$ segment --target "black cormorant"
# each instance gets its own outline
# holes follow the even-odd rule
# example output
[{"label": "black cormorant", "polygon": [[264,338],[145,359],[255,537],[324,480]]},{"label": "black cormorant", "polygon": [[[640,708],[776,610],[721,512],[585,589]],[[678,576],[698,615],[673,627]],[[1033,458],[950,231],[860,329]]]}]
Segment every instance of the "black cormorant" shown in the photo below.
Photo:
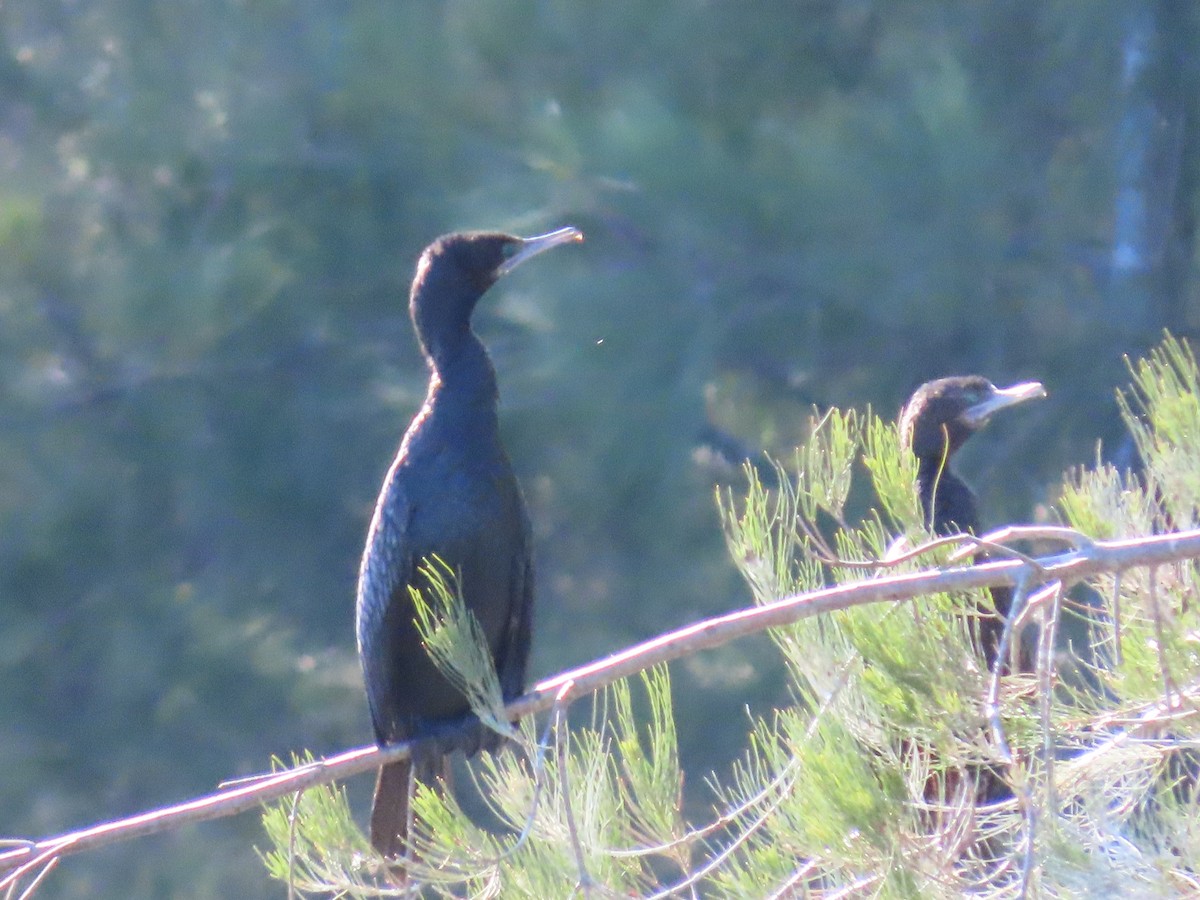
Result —
[{"label": "black cormorant", "polygon": [[[917,481],[920,500],[927,526],[939,537],[963,532],[980,533],[980,520],[977,501],[972,490],[951,467],[952,456],[970,436],[983,427],[994,413],[1031,399],[1044,397],[1046,393],[1040,382],[1025,382],[1001,390],[981,376],[958,376],[929,381],[917,389],[905,405],[900,417],[901,440],[911,448],[918,461]],[[994,588],[992,596],[998,618],[985,617],[978,628],[980,643],[989,667],[995,662],[1005,619],[1010,611],[1012,592],[1006,588]]]},{"label": "black cormorant", "polygon": [[496,375],[486,349],[471,328],[470,317],[480,297],[503,275],[534,255],[560,244],[583,240],[576,228],[565,228],[528,240],[500,233],[453,233],[435,240],[420,256],[410,294],[410,315],[431,375],[425,402],[407,430],[377,500],[360,568],[356,609],[357,642],[375,735],[380,745],[429,737],[410,760],[391,764],[380,769],[371,816],[371,844],[386,857],[402,855],[406,842],[410,777],[432,780],[451,750],[496,749],[500,737],[478,725],[470,729],[468,700],[435,668],[417,633],[409,587],[425,587],[417,567],[435,555],[457,573],[462,598],[479,623],[491,649],[505,700],[521,694],[530,642],[533,587],[529,522],[521,491],[499,436]]}]

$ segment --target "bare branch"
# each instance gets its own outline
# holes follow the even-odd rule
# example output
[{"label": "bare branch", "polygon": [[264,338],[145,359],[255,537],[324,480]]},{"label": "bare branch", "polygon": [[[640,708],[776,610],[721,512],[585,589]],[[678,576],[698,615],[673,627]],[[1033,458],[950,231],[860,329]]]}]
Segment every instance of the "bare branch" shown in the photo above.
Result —
[{"label": "bare branch", "polygon": [[57,865],[60,860],[60,857],[55,857],[45,864],[16,900],[30,900],[33,896],[37,888],[41,883]]},{"label": "bare branch", "polygon": [[985,702],[985,712],[993,738],[1002,760],[1007,763],[1012,764],[1012,757],[1000,717],[999,698],[1001,679],[1010,655],[1010,648],[1013,644],[1014,624],[1020,617],[1025,607],[1027,595],[1026,579],[1023,575],[1018,581],[1014,589],[1009,616],[1005,618],[1002,634],[989,676],[989,685]]},{"label": "bare branch", "polygon": [[568,778],[568,745],[570,738],[566,726],[565,715],[567,704],[566,698],[572,684],[568,682],[563,685],[555,699],[552,713],[557,754],[558,778],[563,800],[563,807],[571,845],[579,872],[579,880],[575,890],[581,891],[584,897],[590,897],[593,884],[587,869],[582,846],[570,799],[570,792]]},{"label": "bare branch", "polygon": [[1114,576],[1113,593],[1113,624],[1114,658],[1115,663],[1119,667],[1124,664],[1122,645],[1122,614],[1120,597],[1122,584],[1122,574],[1119,570]]},{"label": "bare branch", "polygon": [[289,816],[288,877],[287,885],[288,891],[287,900],[295,900],[295,857],[296,825],[303,791],[299,791],[292,797],[292,807]]},{"label": "bare branch", "polygon": [[[1083,544],[1066,553],[1036,559],[1033,566],[1019,559],[989,561],[978,565],[908,573],[853,582],[785,598],[769,604],[706,619],[541,682],[531,692],[507,705],[504,715],[514,719],[545,711],[559,702],[586,695],[644,669],[726,643],[734,639],[829,612],[877,602],[901,601],[932,593],[955,592],[1026,582],[1028,586],[1052,580],[1074,582],[1097,574],[1200,557],[1200,529],[1141,538]],[[403,743],[387,747],[367,746],[168,807],[15,846],[0,853],[0,891],[8,888],[33,870],[54,859],[194,823],[238,814],[310,787],[366,772],[410,756],[411,744]]]},{"label": "bare branch", "polygon": [[[1042,541],[1059,543],[1078,550],[1086,550],[1096,543],[1089,537],[1076,529],[1062,526],[1028,526],[1008,525],[982,535],[976,539],[981,546],[994,548],[998,545],[1006,545],[1010,542],[1019,540],[1026,541]],[[955,554],[952,554],[948,562],[958,562],[970,552],[967,547]]]}]

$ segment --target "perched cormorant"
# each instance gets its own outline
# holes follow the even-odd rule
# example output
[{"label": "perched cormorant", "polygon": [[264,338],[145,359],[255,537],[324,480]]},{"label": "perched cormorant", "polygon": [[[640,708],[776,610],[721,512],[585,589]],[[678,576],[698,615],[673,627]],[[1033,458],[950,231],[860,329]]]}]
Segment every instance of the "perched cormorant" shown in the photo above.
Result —
[{"label": "perched cormorant", "polygon": [[[1026,382],[1000,390],[982,376],[958,376],[929,381],[917,389],[906,404],[900,416],[901,440],[911,448],[918,461],[917,483],[921,505],[928,526],[935,535],[946,536],[963,532],[980,533],[980,520],[976,498],[971,489],[951,468],[952,455],[998,411],[1031,399],[1044,397],[1046,393],[1040,382]],[[992,596],[998,618],[986,617],[978,628],[980,643],[989,667],[995,662],[1005,619],[1010,611],[1012,592],[1006,588],[994,588]]]},{"label": "perched cormorant", "polygon": [[425,403],[408,428],[377,500],[360,568],[356,609],[357,642],[375,735],[381,745],[431,736],[411,759],[380,768],[371,815],[371,843],[385,857],[401,856],[405,847],[411,775],[430,781],[443,768],[447,752],[497,748],[501,738],[478,724],[469,728],[469,701],[435,667],[418,637],[409,587],[426,587],[417,567],[435,555],[457,572],[462,598],[481,626],[492,653],[505,699],[521,694],[530,641],[533,585],[529,522],[522,494],[499,436],[496,376],[487,351],[470,326],[471,315],[479,299],[503,275],[541,251],[583,238],[575,228],[565,228],[528,240],[500,233],[453,233],[435,240],[420,256],[410,294],[410,315],[431,375]]}]

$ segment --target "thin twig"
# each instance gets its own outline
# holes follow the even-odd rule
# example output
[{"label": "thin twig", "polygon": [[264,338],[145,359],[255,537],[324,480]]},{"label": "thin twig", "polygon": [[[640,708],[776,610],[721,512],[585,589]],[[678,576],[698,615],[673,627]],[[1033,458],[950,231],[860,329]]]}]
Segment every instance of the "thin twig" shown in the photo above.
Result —
[{"label": "thin twig", "polygon": [[[919,571],[832,586],[698,622],[546,680],[505,707],[505,716],[516,719],[552,708],[560,691],[566,689],[568,699],[582,696],[644,669],[727,643],[737,638],[833,611],[874,603],[904,600],[932,593],[953,593],[994,586],[1013,586],[1032,570],[1021,560],[997,560],[970,566]],[[359,748],[304,766],[179,804],[45,838],[0,852],[0,874],[9,873],[0,883],[0,890],[9,887],[14,870],[23,874],[51,858],[97,848],[190,824],[241,813],[305,788],[359,774],[410,757],[409,742],[382,747],[372,746]],[[1036,560],[1047,576],[1070,583],[1106,572],[1200,557],[1200,529],[1132,539],[1097,542],[1087,549]]]},{"label": "thin twig", "polygon": [[883,878],[883,874],[875,874],[864,876],[846,887],[824,895],[826,900],[844,900],[844,898],[853,898],[865,896],[865,889],[879,882]]},{"label": "thin twig", "polygon": [[1163,680],[1166,699],[1169,703],[1172,695],[1178,697],[1183,703],[1193,704],[1192,700],[1184,696],[1177,686],[1167,655],[1166,634],[1163,624],[1162,608],[1159,603],[1157,587],[1158,583],[1158,565],[1151,567],[1149,573],[1149,604],[1151,608],[1155,630],[1157,650]]},{"label": "thin twig", "polygon": [[1122,578],[1123,572],[1119,570],[1114,573],[1113,602],[1114,642],[1114,662],[1119,669],[1123,664],[1122,636],[1123,630],[1120,594],[1121,596]]},{"label": "thin twig", "polygon": [[1026,579],[1022,577],[1015,586],[1009,612],[1005,619],[1000,642],[990,670],[988,688],[985,704],[985,711],[991,733],[1002,760],[1008,764],[1012,764],[1012,756],[1005,734],[999,711],[999,697],[1002,674],[1005,670],[1013,635],[1015,620],[1020,617],[1026,602]]},{"label": "thin twig", "polygon": [[934,538],[906,551],[894,555],[890,552],[880,559],[863,561],[845,560],[835,557],[828,559],[817,557],[820,561],[832,566],[866,569],[889,568],[926,554],[943,546],[960,545],[947,558],[947,564],[960,563],[977,552],[985,550],[1002,558],[1019,559],[1035,569],[1039,568],[1038,560],[1007,545],[1010,540],[1055,541],[1077,549],[1094,548],[1095,541],[1074,529],[1058,526],[1014,526],[1010,525],[979,536],[966,532]]},{"label": "thin twig", "polygon": [[61,859],[57,858],[50,859],[33,880],[21,894],[18,900],[29,900],[33,895],[39,885],[58,864]]},{"label": "thin twig", "polygon": [[579,881],[577,887],[586,898],[591,895],[592,881],[588,872],[580,838],[572,807],[568,775],[569,757],[568,751],[569,735],[566,728],[565,713],[568,703],[571,682],[566,682],[561,688],[556,696],[552,714],[557,755],[558,778],[569,837],[579,873]]},{"label": "thin twig", "polygon": [[890,546],[887,553],[880,560],[853,561],[849,560],[835,560],[834,564],[846,568],[874,569],[895,567],[900,564],[925,555],[936,549],[946,546],[959,546],[965,541],[974,541],[974,537],[967,532],[934,538],[910,549],[899,552],[892,552],[904,543],[904,538],[899,539]]},{"label": "thin twig", "polygon": [[1056,674],[1055,653],[1060,612],[1060,601],[1063,591],[1063,582],[1055,582],[1051,587],[1053,600],[1040,637],[1038,669],[1040,682],[1039,700],[1041,725],[1043,738],[1043,769],[1045,774],[1047,798],[1046,809],[1057,809],[1056,789],[1054,774],[1054,748],[1051,709],[1053,698],[1053,686]]},{"label": "thin twig", "polygon": [[[679,882],[647,896],[642,900],[660,900],[677,895],[683,889],[693,887],[709,874],[717,869],[756,832],[767,822],[786,796],[786,791],[780,791],[777,797],[751,822],[743,829],[736,839],[716,853],[708,862]],[[796,764],[794,760],[783,770],[790,776],[794,776]],[[780,787],[785,782],[781,777],[779,781]],[[754,798],[766,794],[765,790]]]},{"label": "thin twig", "polygon": [[295,900],[295,878],[294,873],[297,824],[300,803],[303,795],[303,790],[296,792],[293,797],[292,807],[289,817],[288,869],[287,887],[288,891],[288,900]]},{"label": "thin twig", "polygon": [[394,873],[396,880],[403,876],[403,897],[407,898],[411,896],[414,880],[411,874],[413,870],[415,859],[414,846],[415,814],[414,803],[416,787],[416,770],[415,766],[409,766],[405,788],[406,795],[405,808],[405,839],[404,850],[399,867],[399,872]]},{"label": "thin twig", "polygon": [[809,860],[791,873],[781,885],[766,898],[766,900],[783,900],[795,896],[794,892],[797,886],[806,883],[817,870],[817,863],[813,860]]},{"label": "thin twig", "polygon": [[[10,894],[25,876],[53,862],[60,857],[62,851],[57,846],[41,852],[34,858],[14,869],[0,882],[0,887],[8,890]],[[34,881],[40,880],[40,873]]]},{"label": "thin twig", "polygon": [[[795,523],[808,540],[800,543],[800,549],[812,558],[828,566],[840,565],[836,552],[829,544],[816,526],[810,521],[806,515],[800,515],[796,517]],[[813,546],[809,546],[810,541]]]},{"label": "thin twig", "polygon": [[[529,809],[515,841],[505,850],[496,855],[481,862],[481,867],[496,868],[505,860],[516,854],[528,839],[534,826],[541,798],[545,791],[546,775],[546,760],[549,750],[550,735],[555,726],[555,718],[551,716],[537,742],[531,745],[514,737],[514,742],[521,746],[530,760],[534,782],[534,790]],[[482,788],[474,769],[468,769],[470,776],[479,795],[499,818],[503,818],[503,813],[493,802],[488,792]],[[414,879],[410,879],[406,884],[411,887]],[[409,801],[411,809],[412,799],[410,795]]]},{"label": "thin twig", "polygon": [[[667,843],[632,849],[609,849],[604,852],[616,858],[634,858],[651,855],[664,855],[676,848],[704,838],[733,823],[759,804],[764,802],[769,795],[785,796],[791,786],[786,784],[794,774],[795,766],[792,762],[777,773],[756,793],[735,806],[723,812],[718,818],[699,828],[693,829]],[[825,715],[848,683],[850,671],[861,662],[861,658],[856,656],[846,661],[838,671],[834,685],[814,712],[806,729],[805,739],[811,738]],[[691,885],[691,881],[685,881],[673,886],[671,890],[676,891]],[[772,811],[779,801],[775,801],[772,806]]]},{"label": "thin twig", "polygon": [[1058,603],[1062,594],[1062,581],[1055,580],[1029,595],[1019,615],[1012,616],[1013,620],[1013,643],[1019,653],[1021,636],[1023,630],[1034,616],[1043,611],[1043,607],[1048,603],[1054,605]]},{"label": "thin twig", "polygon": [[1167,658],[1165,642],[1165,633],[1163,628],[1161,611],[1158,600],[1158,565],[1150,567],[1148,573],[1149,586],[1148,597],[1148,602],[1151,612],[1155,633],[1156,652],[1159,660],[1160,670],[1163,679],[1164,697],[1167,704],[1171,703],[1172,697],[1178,695]]},{"label": "thin twig", "polygon": [[[529,838],[534,824],[541,797],[544,792],[546,779],[546,760],[549,750],[550,735],[556,723],[551,716],[547,722],[539,742],[532,748],[531,763],[534,782],[534,793],[522,828],[512,846],[489,861],[489,865],[497,865],[517,852]],[[475,780],[476,789],[497,815],[502,817],[502,812],[492,804],[488,792],[481,789],[478,780]],[[475,779],[475,773],[471,769],[471,778]],[[526,747],[527,757],[530,749]]]},{"label": "thin twig", "polygon": [[1103,751],[1130,740],[1137,740],[1161,728],[1164,723],[1177,723],[1196,716],[1200,710],[1196,705],[1200,697],[1200,684],[1193,684],[1181,690],[1177,698],[1168,703],[1158,702],[1146,705],[1137,715],[1123,715],[1101,716],[1095,720],[1095,728],[1116,727],[1122,729],[1104,742],[1091,748],[1074,759],[1079,760],[1093,753]]},{"label": "thin twig", "polygon": [[1006,545],[1010,542],[1019,540],[1032,542],[1037,541],[1060,543],[1084,552],[1095,546],[1096,541],[1082,532],[1070,527],[1041,525],[1007,525],[988,532],[980,537],[980,540],[993,544]]},{"label": "thin twig", "polygon": [[987,552],[989,556],[995,557],[1016,559],[1025,563],[1035,572],[1041,575],[1041,565],[1035,557],[1017,550],[1009,546],[967,533],[961,536],[960,540],[969,546],[963,547],[951,554],[947,561],[951,564],[956,564],[978,552]]},{"label": "thin twig", "polygon": [[1026,844],[1022,862],[1020,892],[1019,896],[1024,900],[1029,894],[1036,858],[1036,844],[1037,810],[1033,800],[1032,778],[1027,777],[1023,789],[1023,798],[1025,805],[1026,833]]}]

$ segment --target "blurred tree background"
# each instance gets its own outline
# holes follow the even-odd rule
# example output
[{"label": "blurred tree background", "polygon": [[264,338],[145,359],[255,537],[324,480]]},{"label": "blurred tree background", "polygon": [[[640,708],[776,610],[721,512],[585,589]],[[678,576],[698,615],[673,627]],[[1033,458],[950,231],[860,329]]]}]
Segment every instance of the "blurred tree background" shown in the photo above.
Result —
[{"label": "blurred tree background", "polygon": [[[454,228],[501,228],[525,234],[573,223],[588,243],[547,257],[497,287],[476,318],[501,376],[503,430],[533,511],[539,570],[535,678],[750,599],[726,554],[711,495],[715,480],[736,480],[737,446],[785,455],[802,438],[813,403],[894,410],[923,379],[957,373],[1045,380],[1052,396],[971,445],[962,458],[991,522],[1043,516],[1063,468],[1095,459],[1095,441],[1120,439],[1112,386],[1124,382],[1122,356],[1153,345],[1164,325],[1186,336],[1199,317],[1193,266],[1197,172],[1195,15],[1186,0],[982,3],[809,0],[570,3],[563,0],[418,2],[9,0],[0,7],[0,387],[0,836],[39,836],[185,798],[303,747],[320,754],[368,742],[370,734],[353,645],[353,581],[372,503],[400,435],[422,398],[426,379],[404,308],[414,260],[429,239]],[[44,896],[277,896],[253,853],[259,819],[249,815],[71,860],[54,874]],[[691,659],[674,673],[680,737],[694,803],[706,803],[700,777],[736,756],[753,710],[787,702],[778,661],[764,638]]]}]

